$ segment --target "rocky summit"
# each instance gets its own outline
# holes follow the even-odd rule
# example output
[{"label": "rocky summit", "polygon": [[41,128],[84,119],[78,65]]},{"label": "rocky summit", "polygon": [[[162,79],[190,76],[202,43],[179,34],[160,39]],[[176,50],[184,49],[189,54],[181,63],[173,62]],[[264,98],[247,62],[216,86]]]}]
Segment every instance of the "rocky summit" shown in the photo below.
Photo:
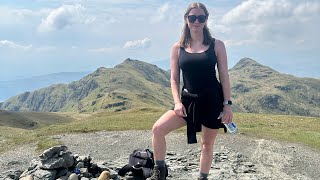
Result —
[{"label": "rocky summit", "polygon": [[[151,137],[150,131],[107,131],[105,132],[100,132],[80,134],[63,134],[54,136],[55,139],[59,139],[65,146],[59,146],[48,149],[39,155],[35,151],[36,144],[26,144],[3,153],[0,153],[0,180],[8,179],[17,179],[21,178],[28,179],[107,179],[130,180],[138,178],[129,173],[122,177],[118,175],[119,169],[126,165],[129,160],[129,154],[138,148],[151,148]],[[209,176],[209,180],[240,180],[244,179],[248,180],[265,179],[298,179],[303,180],[318,179],[320,176],[319,166],[320,162],[319,156],[319,152],[302,145],[275,141],[251,137],[240,134],[234,137],[228,134],[218,134],[214,148],[214,154]],[[187,144],[187,138],[185,133],[171,133],[166,137],[167,145],[167,149],[166,162],[168,166],[169,173],[168,180],[195,180],[199,175],[200,144]]]},{"label": "rocky summit", "polygon": [[[100,163],[93,162],[91,155],[83,156],[70,152],[66,146],[55,146],[44,151],[38,158],[31,161],[29,167],[23,171],[13,169],[2,173],[1,178],[7,179],[40,180],[52,180],[56,179],[61,180],[79,180],[77,179],[85,180],[89,179],[108,180],[112,179],[115,180],[139,180],[144,178],[137,176],[130,172],[122,177],[117,173],[124,164],[118,162]],[[240,153],[230,153],[230,150],[223,153],[219,152],[214,152],[214,166],[211,168],[216,170],[216,178],[231,178],[237,174],[255,173],[256,171],[255,165],[251,162],[245,156]],[[189,150],[184,154],[180,154],[173,152],[167,152],[167,163],[169,170],[169,174],[168,179],[188,179],[187,174],[200,171],[198,163],[200,153],[199,150]],[[232,162],[232,165],[224,166],[222,162],[226,162],[227,161]]]}]

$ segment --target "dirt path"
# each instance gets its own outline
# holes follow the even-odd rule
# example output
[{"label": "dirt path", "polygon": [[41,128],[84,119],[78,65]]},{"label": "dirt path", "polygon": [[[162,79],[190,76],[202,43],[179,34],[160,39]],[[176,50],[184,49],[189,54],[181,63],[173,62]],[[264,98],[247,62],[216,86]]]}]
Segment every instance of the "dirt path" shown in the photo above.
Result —
[{"label": "dirt path", "polygon": [[[219,134],[214,149],[214,162],[210,171],[210,179],[307,179],[317,180],[320,176],[320,152],[301,145],[248,137],[240,134],[234,138],[228,134]],[[85,134],[70,134],[54,136],[66,144],[71,152],[75,154],[85,155],[90,154],[96,162],[103,161],[115,167],[121,167],[127,163],[128,154],[135,148],[151,148],[151,131],[122,131],[120,132],[100,132]],[[187,145],[186,140],[186,135],[183,133],[172,133],[167,136],[167,149],[172,155],[167,155],[167,162],[170,168],[170,175],[169,179],[175,180],[176,179],[196,179],[198,173],[199,165],[200,144]],[[0,173],[10,169],[26,168],[29,162],[36,157],[33,145],[25,145],[25,146],[0,155]]]}]

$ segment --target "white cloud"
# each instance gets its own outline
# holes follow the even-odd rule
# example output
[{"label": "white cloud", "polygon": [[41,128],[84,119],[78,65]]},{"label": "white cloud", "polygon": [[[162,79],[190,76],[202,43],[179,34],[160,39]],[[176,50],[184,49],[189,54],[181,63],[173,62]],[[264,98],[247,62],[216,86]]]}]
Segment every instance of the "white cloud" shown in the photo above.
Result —
[{"label": "white cloud", "polygon": [[22,8],[24,9],[13,8],[2,6],[0,6],[0,15],[1,19],[0,20],[0,24],[6,24],[4,25],[13,24],[24,24],[33,23],[34,19],[35,19],[48,13],[48,11],[47,9],[43,9],[38,11]]},{"label": "white cloud", "polygon": [[123,48],[128,49],[138,49],[147,48],[151,46],[151,39],[150,39],[146,37],[147,38],[145,38],[141,40],[127,41],[123,47]]},{"label": "white cloud", "polygon": [[169,3],[166,3],[164,4],[157,9],[157,11],[156,15],[151,18],[151,22],[154,23],[156,23],[166,19],[168,15],[170,15],[170,13],[168,13],[168,12],[170,8]]},{"label": "white cloud", "polygon": [[30,45],[26,45],[26,46],[10,41],[6,40],[1,40],[0,43],[0,47],[7,47],[15,49],[19,49],[26,50],[30,49],[32,47],[31,43]]},{"label": "white cloud", "polygon": [[43,32],[57,30],[59,30],[72,25],[77,24],[89,24],[95,21],[95,17],[86,15],[85,13],[85,9],[82,5],[78,4],[74,5],[64,5],[56,9],[53,9],[45,19],[42,19],[42,21],[38,28],[38,31]]},{"label": "white cloud", "polygon": [[222,22],[226,24],[244,23],[263,22],[272,20],[276,20],[280,18],[284,18],[289,17],[292,12],[292,5],[289,1],[285,0],[270,0],[266,1],[254,0],[249,0],[242,3],[241,4],[230,11],[224,16]]},{"label": "white cloud", "polygon": [[[320,2],[315,1],[313,2],[298,1],[298,3],[288,0],[270,0],[266,1],[254,0],[249,0],[243,2],[224,15],[219,25],[221,26],[220,32],[231,35],[241,37],[243,42],[270,43],[280,43],[289,45],[294,44],[302,44],[297,42],[304,38],[304,41],[309,41],[310,46],[316,46],[316,41],[320,40],[315,29],[320,29],[320,25],[319,21],[320,17]],[[232,30],[231,32],[223,27],[227,27]]]}]

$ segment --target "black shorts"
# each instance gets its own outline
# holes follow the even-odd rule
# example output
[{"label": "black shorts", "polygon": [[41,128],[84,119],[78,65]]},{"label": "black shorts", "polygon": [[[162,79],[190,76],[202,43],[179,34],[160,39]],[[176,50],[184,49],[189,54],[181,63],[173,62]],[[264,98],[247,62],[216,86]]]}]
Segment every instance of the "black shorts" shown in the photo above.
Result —
[{"label": "black shorts", "polygon": [[[197,93],[199,96],[195,104],[195,115],[196,121],[201,123],[204,126],[211,129],[215,129],[224,128],[224,126],[221,121],[221,119],[217,119],[222,111],[223,111],[223,97],[222,88],[220,87],[213,89],[206,89],[206,91],[205,92]],[[181,99],[182,103],[186,109],[187,113],[187,116],[190,118],[184,117],[184,118],[187,122],[192,119],[193,114],[189,114],[188,108],[190,108],[190,104],[194,101],[194,99],[186,95],[185,96],[183,92],[181,94]]]}]

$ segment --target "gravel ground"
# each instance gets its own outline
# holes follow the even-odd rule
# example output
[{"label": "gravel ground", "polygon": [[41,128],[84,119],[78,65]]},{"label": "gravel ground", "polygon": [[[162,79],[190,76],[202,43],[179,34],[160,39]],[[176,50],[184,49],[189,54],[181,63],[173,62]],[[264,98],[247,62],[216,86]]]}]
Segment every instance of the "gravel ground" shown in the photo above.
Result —
[{"label": "gravel ground", "polygon": [[[320,176],[320,152],[299,144],[286,143],[269,140],[253,138],[239,134],[234,137],[229,134],[219,134],[214,148],[215,158],[210,173],[209,179],[307,179],[317,180]],[[127,163],[129,154],[136,148],[151,148],[151,131],[114,131],[110,132],[100,132],[84,134],[69,134],[53,136],[64,143],[73,154],[86,155],[90,154],[94,162],[106,162],[120,168]],[[200,143],[189,145],[186,142],[187,138],[184,133],[172,133],[167,136],[167,151],[175,154],[179,158],[167,156],[167,162],[169,166],[170,179],[196,179],[199,170],[198,162],[200,147]],[[0,165],[2,173],[11,170],[25,170],[32,159],[37,158],[38,154],[34,151],[35,144],[27,144],[10,151],[0,154]],[[184,157],[185,161],[180,162],[175,160]],[[193,159],[187,158],[192,156]]]}]

